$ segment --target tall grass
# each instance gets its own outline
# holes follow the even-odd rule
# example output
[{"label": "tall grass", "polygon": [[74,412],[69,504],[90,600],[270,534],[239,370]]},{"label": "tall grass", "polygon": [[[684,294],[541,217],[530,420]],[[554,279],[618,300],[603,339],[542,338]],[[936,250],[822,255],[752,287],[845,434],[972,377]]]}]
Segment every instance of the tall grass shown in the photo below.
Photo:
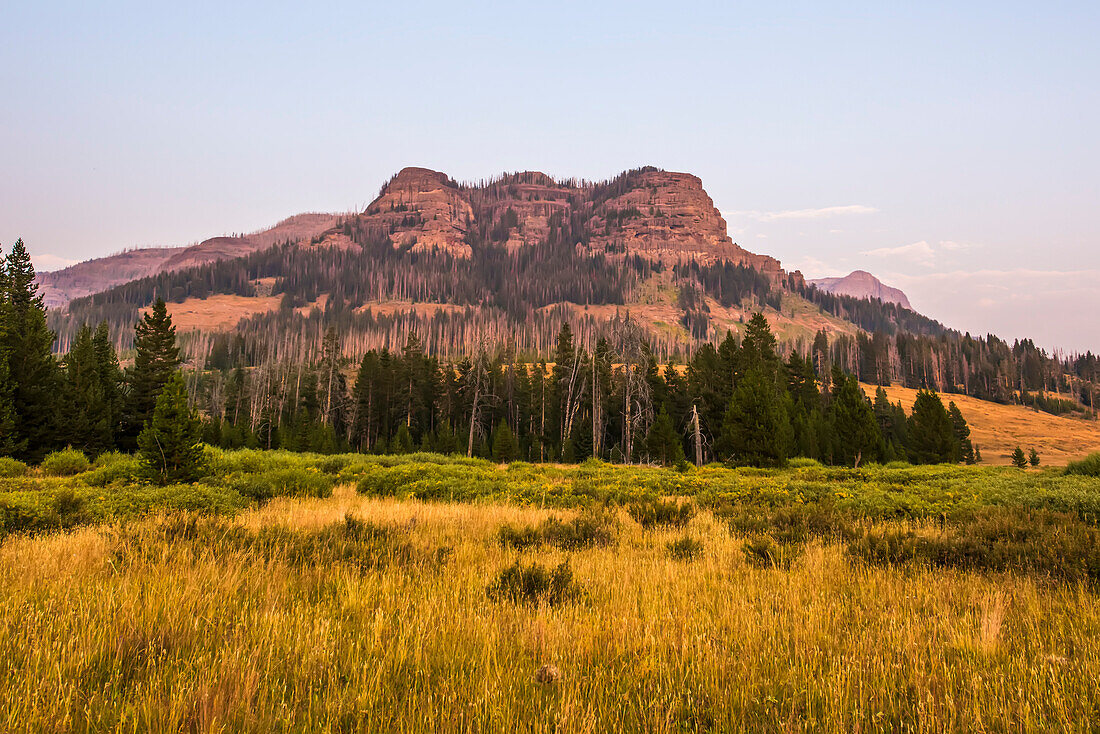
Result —
[{"label": "tall grass", "polygon": [[[369,497],[340,488],[329,498],[278,498],[224,520],[177,514],[37,536],[10,535],[0,546],[0,726],[4,732],[97,731],[534,731],[858,731],[1090,730],[1100,703],[1100,600],[1088,587],[1019,574],[979,574],[912,564],[879,567],[851,559],[840,541],[810,537],[785,566],[752,564],[742,548],[748,537],[704,509],[690,521],[687,532],[702,543],[689,564],[669,554],[685,529],[644,529],[620,510],[619,543],[565,551],[545,545],[521,553],[498,542],[501,525],[538,527],[563,510]],[[526,603],[486,590],[522,557],[520,568],[567,566],[583,592],[574,601]]]}]

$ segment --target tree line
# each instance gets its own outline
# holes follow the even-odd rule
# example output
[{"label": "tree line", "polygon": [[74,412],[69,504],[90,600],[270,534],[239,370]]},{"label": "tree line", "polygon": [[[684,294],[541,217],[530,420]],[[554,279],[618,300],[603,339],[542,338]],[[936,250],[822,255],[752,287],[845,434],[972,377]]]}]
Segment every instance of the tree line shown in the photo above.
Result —
[{"label": "tree line", "polygon": [[[515,460],[576,462],[592,457],[614,461],[663,463],[724,461],[735,465],[780,466],[798,455],[832,464],[858,466],[861,462],[905,460],[921,463],[978,460],[966,422],[954,403],[945,408],[937,394],[922,390],[910,416],[881,390],[869,401],[853,375],[793,352],[784,360],[765,316],[755,313],[740,340],[731,333],[717,346],[704,343],[685,364],[659,364],[639,324],[628,319],[619,324],[612,339],[600,338],[590,352],[577,343],[569,323],[561,324],[551,361],[521,361],[512,343],[478,343],[468,357],[445,362],[427,352],[414,331],[400,350],[368,350],[355,365],[345,356],[336,328],[328,328],[316,359],[190,372],[187,390],[175,330],[164,301],[159,298],[134,326],[134,361],[123,371],[106,324],[80,326],[66,355],[57,359],[28,252],[19,240],[0,264],[0,453],[35,462],[56,448],[71,446],[93,455],[116,449],[141,451],[167,467],[170,453],[193,455],[198,438],[215,445],[330,451],[408,452],[419,449]],[[202,409],[202,429],[191,407],[196,404]]]}]

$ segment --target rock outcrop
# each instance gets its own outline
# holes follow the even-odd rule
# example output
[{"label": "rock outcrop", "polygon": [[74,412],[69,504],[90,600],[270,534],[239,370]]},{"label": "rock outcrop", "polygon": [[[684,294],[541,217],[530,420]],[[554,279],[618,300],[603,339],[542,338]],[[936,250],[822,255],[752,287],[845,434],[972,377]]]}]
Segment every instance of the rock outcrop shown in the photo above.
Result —
[{"label": "rock outcrop", "polygon": [[827,292],[859,298],[877,298],[886,303],[894,303],[912,311],[912,307],[905,293],[898,289],[887,286],[870,273],[861,270],[857,270],[844,277],[834,277],[809,280],[809,284]]}]

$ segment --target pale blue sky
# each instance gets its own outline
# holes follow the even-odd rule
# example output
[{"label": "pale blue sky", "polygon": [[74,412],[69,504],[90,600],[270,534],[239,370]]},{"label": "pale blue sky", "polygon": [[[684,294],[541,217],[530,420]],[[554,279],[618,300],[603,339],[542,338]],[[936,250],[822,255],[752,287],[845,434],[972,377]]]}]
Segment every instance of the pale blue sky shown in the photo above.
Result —
[{"label": "pale blue sky", "polygon": [[404,165],[428,165],[460,179],[477,179],[505,170],[538,169],[553,175],[604,178],[642,163],[699,174],[741,244],[818,277],[864,267],[907,291],[916,308],[962,330],[1034,337],[1043,345],[1100,351],[1100,8],[1088,2],[852,3],[590,3],[577,3],[235,3],[6,3],[0,11],[0,244],[22,236],[43,266],[138,246],[184,244],[227,232],[255,230],[301,210],[342,211],[365,206],[388,176]]}]

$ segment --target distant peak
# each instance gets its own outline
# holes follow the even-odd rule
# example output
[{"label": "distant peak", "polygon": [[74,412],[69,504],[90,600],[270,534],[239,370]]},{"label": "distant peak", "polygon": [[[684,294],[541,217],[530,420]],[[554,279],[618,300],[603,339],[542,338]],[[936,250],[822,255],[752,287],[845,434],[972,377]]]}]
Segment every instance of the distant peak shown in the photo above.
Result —
[{"label": "distant peak", "polygon": [[807,282],[826,292],[858,298],[876,298],[888,303],[894,303],[904,308],[913,310],[909,300],[903,291],[883,284],[875,275],[863,270],[856,270],[843,277],[832,277],[816,279]]}]

